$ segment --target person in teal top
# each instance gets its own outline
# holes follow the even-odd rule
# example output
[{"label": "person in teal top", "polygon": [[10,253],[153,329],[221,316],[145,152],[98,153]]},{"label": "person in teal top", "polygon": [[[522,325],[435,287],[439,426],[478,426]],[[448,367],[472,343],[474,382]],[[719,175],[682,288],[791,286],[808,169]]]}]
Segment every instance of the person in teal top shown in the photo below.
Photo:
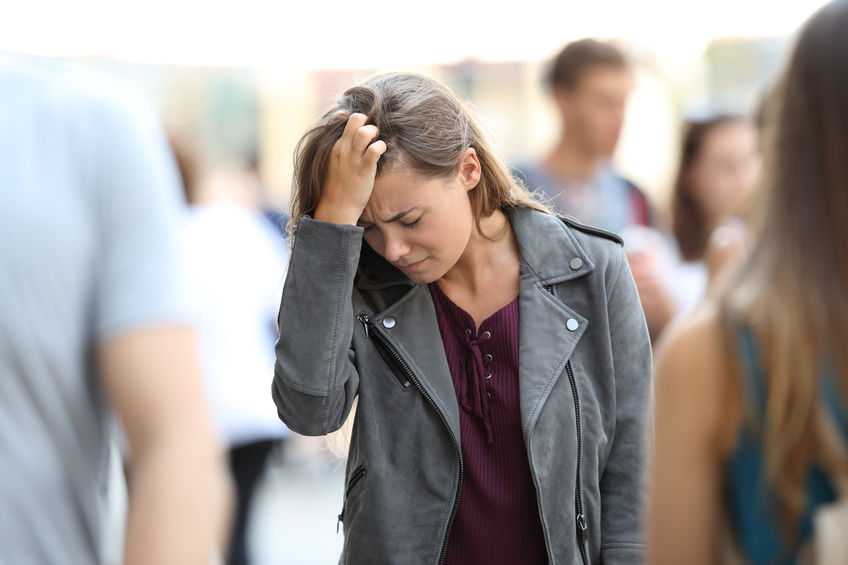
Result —
[{"label": "person in teal top", "polygon": [[836,484],[848,476],[846,409],[848,405],[848,282],[848,162],[848,72],[848,0],[839,0],[825,6],[804,25],[783,76],[767,105],[763,145],[764,166],[756,215],[752,220],[752,246],[746,258],[702,308],[665,335],[658,348],[656,378],[656,425],[647,527],[648,562],[654,565],[701,565],[726,562],[729,547],[751,565],[785,565],[803,562],[800,556],[815,535],[813,514],[837,498]]},{"label": "person in teal top", "polygon": [[[764,452],[759,427],[746,420],[739,433],[736,448],[727,461],[725,469],[726,491],[729,514],[739,548],[753,565],[793,565],[796,561],[793,550],[784,544],[772,488],[762,484],[764,470]],[[746,397],[750,404],[756,422],[763,423],[765,415],[767,392],[759,348],[753,333],[746,328],[739,331],[737,339]],[[819,464],[813,464],[807,471],[803,485],[806,501],[803,511],[795,525],[794,535],[800,545],[810,539],[813,529],[813,512],[822,505],[835,501],[837,493],[824,468]],[[825,370],[821,377],[819,395],[827,414],[834,421],[841,436],[848,439],[848,416],[839,400],[839,392],[835,376],[831,370]]]}]

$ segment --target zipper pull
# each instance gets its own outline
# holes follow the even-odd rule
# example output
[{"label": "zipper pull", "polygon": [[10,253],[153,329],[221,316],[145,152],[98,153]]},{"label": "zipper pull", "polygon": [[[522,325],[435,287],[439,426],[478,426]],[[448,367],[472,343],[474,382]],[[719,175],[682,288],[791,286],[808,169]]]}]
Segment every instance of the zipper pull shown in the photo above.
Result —
[{"label": "zipper pull", "polygon": [[586,534],[588,527],[585,517],[581,512],[576,518],[576,522],[578,530],[578,538],[580,543],[583,544],[586,542]]},{"label": "zipper pull", "polygon": [[370,328],[369,330],[370,323],[369,319],[367,315],[361,312],[357,317],[362,324],[364,328],[366,338],[370,338]]}]

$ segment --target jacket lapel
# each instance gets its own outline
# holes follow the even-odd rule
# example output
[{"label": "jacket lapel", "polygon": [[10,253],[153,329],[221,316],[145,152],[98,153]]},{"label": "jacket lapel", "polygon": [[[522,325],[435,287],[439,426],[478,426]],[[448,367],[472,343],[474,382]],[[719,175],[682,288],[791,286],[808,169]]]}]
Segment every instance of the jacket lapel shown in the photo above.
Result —
[{"label": "jacket lapel", "polygon": [[553,387],[565,370],[565,366],[590,322],[552,293],[552,285],[585,276],[595,267],[560,219],[523,208],[508,211],[518,241],[521,260],[521,272],[519,286],[519,377],[520,407],[525,441],[529,441],[530,432]]},{"label": "jacket lapel", "polygon": [[[400,300],[375,316],[374,322],[382,333],[405,359],[436,407],[442,413],[458,441],[460,436],[459,414],[455,391],[445,353],[432,298],[427,285],[417,285]],[[387,324],[383,322],[389,319],[393,320]]]},{"label": "jacket lapel", "polygon": [[[588,320],[564,304],[545,288],[532,273],[522,270],[519,304],[519,376],[520,408],[525,441],[529,441],[530,432],[551,390],[565,370],[565,365],[588,324]],[[569,324],[576,329],[569,330]]]},{"label": "jacket lapel", "polygon": [[[456,396],[432,299],[427,285],[415,285],[400,271],[394,268],[372,250],[367,244],[363,243],[359,272],[355,285],[363,292],[367,293],[372,299],[372,304],[377,309],[371,319],[378,329],[404,358],[418,379],[421,385],[445,419],[458,440],[460,436],[459,414]],[[391,323],[383,323],[391,317]],[[396,301],[391,296],[400,296]]]}]

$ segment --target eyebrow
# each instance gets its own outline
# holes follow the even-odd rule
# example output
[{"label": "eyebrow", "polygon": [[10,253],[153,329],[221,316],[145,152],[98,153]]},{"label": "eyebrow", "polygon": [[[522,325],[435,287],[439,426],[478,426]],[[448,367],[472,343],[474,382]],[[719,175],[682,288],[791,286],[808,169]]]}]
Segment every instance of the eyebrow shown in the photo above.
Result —
[{"label": "eyebrow", "polygon": [[[419,206],[415,206],[411,208],[404,211],[400,212],[389,219],[384,221],[383,223],[388,223],[395,222],[399,220],[411,212],[419,208]],[[373,222],[364,221],[361,219],[356,223],[361,224],[373,224]]]}]

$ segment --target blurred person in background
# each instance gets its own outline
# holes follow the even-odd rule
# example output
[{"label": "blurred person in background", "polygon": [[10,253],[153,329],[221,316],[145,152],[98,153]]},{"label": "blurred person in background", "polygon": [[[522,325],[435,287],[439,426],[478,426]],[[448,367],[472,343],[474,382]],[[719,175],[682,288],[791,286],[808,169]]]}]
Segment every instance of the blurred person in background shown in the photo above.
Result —
[{"label": "blurred person in background", "polygon": [[627,56],[612,44],[588,38],[570,43],[560,51],[551,64],[547,81],[561,120],[561,135],[552,152],[539,162],[522,168],[520,172],[530,190],[540,190],[554,210],[571,216],[582,222],[622,236],[653,340],[677,311],[677,305],[668,287],[666,264],[671,252],[662,235],[651,229],[655,223],[654,212],[646,194],[631,181],[619,174],[611,162],[624,123],[627,101],[635,83]]},{"label": "blurred person in background", "polygon": [[709,283],[728,265],[739,258],[745,247],[746,228],[742,219],[748,206],[759,171],[759,150],[757,129],[751,120],[743,116],[720,115],[710,118],[689,121],[685,124],[679,165],[671,200],[672,230],[678,247],[681,264],[676,270],[673,289],[681,305],[680,314],[691,312],[705,295]]},{"label": "blurred person in background", "polygon": [[112,409],[121,420],[130,447],[129,502],[123,559],[126,564],[209,565],[223,536],[228,492],[223,463],[207,408],[179,276],[176,231],[180,206],[175,167],[154,115],[127,101],[90,76],[38,58],[0,57],[0,350],[0,561],[5,564],[102,564],[104,559],[110,436]]},{"label": "blurred person in background", "polygon": [[566,213],[584,223],[618,234],[628,225],[653,225],[653,215],[651,206],[644,192],[631,181],[620,175],[610,161],[619,140],[624,121],[627,102],[633,87],[634,79],[626,55],[612,44],[589,38],[569,43],[551,63],[547,81],[561,121],[561,134],[552,152],[539,162],[522,169],[528,188],[542,191],[556,211]]},{"label": "blurred person in background", "polygon": [[[648,536],[652,564],[660,565],[723,563],[725,547],[735,549],[744,561],[752,564],[845,563],[848,555],[848,494],[845,487],[848,463],[848,296],[848,146],[848,2],[841,0],[826,5],[804,25],[775,96],[768,103],[763,141],[762,202],[752,226],[752,249],[713,302],[705,304],[686,325],[676,329],[661,352],[658,364],[656,442]],[[815,560],[805,560],[809,547],[818,547]]]},{"label": "blurred person in background", "polygon": [[205,175],[197,170],[190,147],[183,141],[174,143],[180,164],[189,208],[183,224],[181,235],[194,306],[194,324],[197,331],[201,367],[218,429],[228,443],[230,467],[236,489],[237,502],[227,565],[246,565],[250,563],[249,522],[254,494],[273,449],[281,447],[281,440],[289,431],[280,423],[273,405],[268,400],[269,377],[274,366],[274,344],[277,338],[276,315],[288,253],[283,237],[262,214],[260,189],[256,177],[246,165],[219,166]]},{"label": "blurred person in background", "polygon": [[324,436],[346,425],[351,434],[340,522],[344,525],[344,564],[588,564],[629,565],[642,560],[643,458],[647,451],[648,398],[651,394],[651,351],[645,322],[619,237],[553,216],[516,181],[493,151],[468,107],[442,84],[420,75],[388,73],[348,90],[301,140],[297,153],[292,215],[295,226],[291,261],[280,307],[281,330],[272,394],[282,420],[299,433]]}]

